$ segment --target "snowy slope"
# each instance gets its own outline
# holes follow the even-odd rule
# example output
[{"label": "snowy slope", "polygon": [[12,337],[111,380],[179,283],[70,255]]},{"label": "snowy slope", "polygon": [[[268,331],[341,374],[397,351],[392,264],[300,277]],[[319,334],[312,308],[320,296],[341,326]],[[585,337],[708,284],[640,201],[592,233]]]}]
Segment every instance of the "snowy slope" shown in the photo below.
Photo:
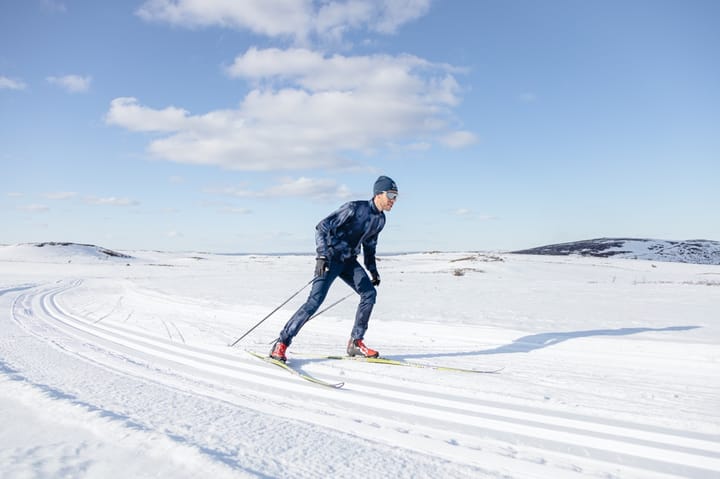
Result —
[{"label": "snowy slope", "polygon": [[86,262],[90,260],[101,261],[120,261],[134,259],[130,255],[94,245],[86,244],[50,242],[42,243],[26,243],[4,246],[0,246],[0,260],[9,261],[52,262],[71,262],[75,260]]},{"label": "snowy slope", "polygon": [[518,254],[565,255],[575,254],[583,256],[624,258],[629,259],[642,259],[646,260],[720,265],[720,241],[701,240],[673,241],[647,239],[612,238],[595,239],[550,245],[525,250],[517,251]]},{"label": "snowy slope", "polygon": [[[146,477],[200,478],[287,477],[400,477],[619,478],[716,477],[720,470],[720,324],[716,321],[720,295],[720,266],[646,262],[620,259],[439,253],[380,257],[383,279],[367,342],[389,357],[462,367],[504,368],[500,375],[472,374],[325,360],[319,356],[342,353],[354,312],[354,297],[307,324],[290,349],[291,364],[322,379],[346,382],[343,389],[333,390],[305,382],[244,353],[245,348],[263,352],[305,295],[301,294],[234,349],[227,346],[310,279],[312,256],[227,256],[124,252],[135,260],[99,261],[92,255],[71,254],[73,262],[28,256],[14,247],[0,247],[0,472],[2,478],[51,477],[111,478]],[[349,291],[339,282],[328,296],[328,304]]]}]

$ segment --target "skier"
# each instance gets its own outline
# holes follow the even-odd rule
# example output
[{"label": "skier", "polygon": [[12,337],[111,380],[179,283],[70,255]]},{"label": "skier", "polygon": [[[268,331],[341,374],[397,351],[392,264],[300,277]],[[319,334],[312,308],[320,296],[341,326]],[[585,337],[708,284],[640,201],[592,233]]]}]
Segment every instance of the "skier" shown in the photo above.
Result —
[{"label": "skier", "polygon": [[[376,298],[376,288],[380,283],[380,276],[377,269],[375,255],[378,236],[385,224],[385,211],[391,210],[398,196],[397,184],[388,176],[380,176],[373,185],[373,198],[368,201],[362,200],[347,202],[320,222],[316,227],[316,240],[317,252],[315,272],[311,291],[307,300],[290,319],[280,333],[270,352],[270,357],[282,361],[286,361],[286,351],[293,339],[308,320],[320,307],[335,279],[339,277],[361,296],[357,310],[354,325],[347,347],[348,356],[378,357],[379,353],[365,345],[363,340]],[[365,266],[370,273],[372,280],[356,259],[362,246]]]}]

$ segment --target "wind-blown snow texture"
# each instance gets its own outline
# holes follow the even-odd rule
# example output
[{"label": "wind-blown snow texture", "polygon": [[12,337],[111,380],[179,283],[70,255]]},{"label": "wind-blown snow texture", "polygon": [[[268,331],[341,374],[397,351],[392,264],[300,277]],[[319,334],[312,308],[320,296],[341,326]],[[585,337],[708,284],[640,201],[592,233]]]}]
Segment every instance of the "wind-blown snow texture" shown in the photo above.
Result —
[{"label": "wind-blown snow texture", "polygon": [[596,239],[550,245],[514,252],[519,254],[564,255],[575,255],[598,257],[611,257],[631,259],[640,259],[656,261],[720,265],[720,242],[716,241],[702,240],[674,241],[647,239],[616,238],[602,238]]},{"label": "wind-blown snow texture", "polygon": [[[349,299],[306,325],[290,350],[290,362],[323,379],[346,382],[344,389],[334,390],[308,383],[245,353],[244,348],[264,352],[305,294],[283,308],[234,349],[227,346],[308,280],[314,266],[313,256],[228,256],[136,252],[108,255],[89,245],[17,246],[0,248],[0,478],[124,478],[133,477],[212,478],[277,477],[311,478],[363,476],[367,477],[520,478],[711,478],[720,474],[720,325],[716,319],[720,297],[720,266],[598,258],[438,253],[379,257],[383,279],[367,342],[389,357],[462,367],[505,368],[500,375],[478,375],[319,359],[321,355],[342,354],[357,301]],[[331,290],[328,303],[348,293],[340,282]]]}]

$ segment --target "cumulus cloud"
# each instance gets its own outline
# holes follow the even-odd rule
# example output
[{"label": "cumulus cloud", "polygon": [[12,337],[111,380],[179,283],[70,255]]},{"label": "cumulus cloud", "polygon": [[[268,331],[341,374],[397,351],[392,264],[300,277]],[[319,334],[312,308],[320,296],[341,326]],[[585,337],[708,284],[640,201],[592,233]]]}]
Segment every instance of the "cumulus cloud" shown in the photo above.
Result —
[{"label": "cumulus cloud", "polygon": [[223,0],[145,0],[135,12],[144,21],[164,23],[186,28],[220,27],[247,31],[280,41],[294,40],[295,48],[250,48],[224,68],[228,76],[246,81],[251,89],[235,108],[205,112],[190,112],[177,106],[158,105],[149,107],[133,96],[113,99],[105,118],[107,123],[134,131],[160,134],[150,141],[147,150],[155,158],[182,163],[213,165],[235,170],[258,171],[353,167],[352,154],[374,153],[385,147],[408,151],[427,149],[437,142],[453,148],[466,146],[478,141],[472,132],[451,130],[452,108],[458,105],[460,88],[454,75],[462,70],[443,64],[432,63],[412,55],[368,55],[362,56],[330,55],[304,47],[318,41],[328,46],[336,42],[346,42],[351,33],[395,34],[400,27],[427,14],[433,0],[245,0],[238,2]]},{"label": "cumulus cloud", "polygon": [[50,83],[59,86],[69,92],[74,93],[84,92],[89,90],[92,78],[88,76],[72,75],[67,75],[63,76],[50,76],[45,79]]},{"label": "cumulus cloud", "polygon": [[382,1],[348,0],[341,1],[315,0],[245,0],[238,2],[223,0],[147,0],[135,13],[146,21],[161,22],[189,28],[197,28],[213,26],[245,30],[270,37],[284,37],[293,38],[300,43],[305,43],[312,37],[338,39],[350,31],[363,29],[384,34],[394,34],[399,27],[426,14],[430,7],[430,0],[388,0]]},{"label": "cumulus cloud", "polygon": [[118,125],[132,131],[170,132],[182,130],[189,126],[187,121],[189,113],[182,109],[171,106],[161,110],[152,109],[139,104],[137,99],[132,97],[120,97],[111,101],[110,109],[106,115],[105,119],[108,124]]},{"label": "cumulus cloud", "polygon": [[23,82],[19,80],[12,79],[4,76],[0,76],[0,89],[18,90],[22,90],[26,89],[27,85]]},{"label": "cumulus cloud", "polygon": [[[458,70],[448,65],[432,63],[412,55],[326,56],[316,51],[294,48],[285,50],[251,48],[226,68],[228,75],[248,81],[255,86],[235,109],[221,110],[195,115],[174,106],[157,109],[142,105],[137,98],[125,97],[113,99],[105,119],[107,123],[138,131],[168,133],[148,145],[148,152],[157,158],[184,163],[216,165],[231,169],[254,171],[339,167],[349,167],[348,152],[368,152],[387,145],[400,143],[417,144],[419,138],[446,133],[451,108],[459,102],[459,86],[453,75]],[[472,134],[462,133],[453,140],[455,144],[467,142]]]},{"label": "cumulus cloud", "polygon": [[244,0],[240,2],[229,2],[225,0],[205,0],[201,2],[192,0],[147,0],[136,12],[143,20],[161,22],[191,28],[214,26],[249,30],[255,33],[272,37],[283,36],[304,36],[309,29],[311,2],[302,0]]}]

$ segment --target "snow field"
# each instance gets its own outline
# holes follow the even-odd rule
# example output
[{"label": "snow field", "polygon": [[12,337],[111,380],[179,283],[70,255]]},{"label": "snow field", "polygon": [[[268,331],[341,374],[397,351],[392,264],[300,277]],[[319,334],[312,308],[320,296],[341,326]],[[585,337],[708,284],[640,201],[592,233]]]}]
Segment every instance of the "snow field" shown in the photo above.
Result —
[{"label": "snow field", "polygon": [[[404,255],[381,258],[383,281],[367,340],[387,356],[450,366],[505,369],[499,375],[458,373],[320,359],[321,355],[342,353],[357,302],[352,297],[308,324],[289,350],[291,363],[322,379],[346,382],[344,389],[333,390],[308,383],[246,354],[242,348],[265,352],[280,327],[304,298],[302,294],[235,349],[227,346],[305,282],[312,257],[187,256],[156,253],[150,259],[132,251],[130,263],[75,262],[61,265],[51,259],[0,262],[0,416],[13,432],[0,435],[2,477],[127,477],[118,471],[171,477],[253,477],[322,477],[350,475],[355,468],[373,466],[369,477],[616,477],[626,478],[711,477],[720,471],[720,437],[718,368],[720,335],[714,316],[720,288],[692,283],[697,278],[720,274],[717,266],[663,264],[655,269],[646,262],[623,260],[554,259],[506,255],[450,254]],[[327,302],[346,294],[346,287],[338,283]]]}]

